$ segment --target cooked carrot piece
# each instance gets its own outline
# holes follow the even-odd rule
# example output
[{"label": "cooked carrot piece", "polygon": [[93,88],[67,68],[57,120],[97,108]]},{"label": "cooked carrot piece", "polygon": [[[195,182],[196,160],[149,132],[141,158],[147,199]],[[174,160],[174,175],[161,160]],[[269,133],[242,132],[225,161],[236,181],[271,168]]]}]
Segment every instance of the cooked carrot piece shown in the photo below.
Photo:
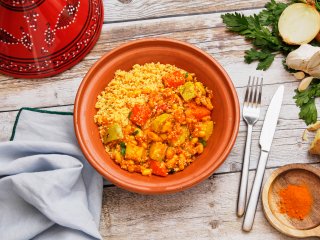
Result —
[{"label": "cooked carrot piece", "polygon": [[171,87],[175,88],[179,86],[184,84],[185,82],[185,78],[181,73],[180,71],[176,71],[171,74],[163,77],[162,79],[165,86],[167,87]]},{"label": "cooked carrot piece", "polygon": [[164,177],[168,175],[168,171],[166,167],[161,167],[161,163],[159,161],[149,160],[150,167],[152,170],[152,174],[160,176],[164,176]]},{"label": "cooked carrot piece", "polygon": [[133,108],[129,118],[133,123],[139,126],[143,126],[151,116],[152,112],[150,108],[146,105],[138,104],[133,107]]},{"label": "cooked carrot piece", "polygon": [[209,116],[211,112],[206,107],[198,106],[195,104],[194,103],[190,103],[189,105],[189,109],[190,109],[189,113],[194,116],[197,120],[201,120],[203,117],[208,116]]}]

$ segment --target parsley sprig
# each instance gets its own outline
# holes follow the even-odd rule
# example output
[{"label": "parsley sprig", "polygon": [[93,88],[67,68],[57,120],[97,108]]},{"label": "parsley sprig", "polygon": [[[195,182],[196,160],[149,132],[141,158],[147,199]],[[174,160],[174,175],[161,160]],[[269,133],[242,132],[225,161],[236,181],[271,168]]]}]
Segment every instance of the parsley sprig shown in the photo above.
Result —
[{"label": "parsley sprig", "polygon": [[252,43],[254,47],[249,50],[245,51],[245,63],[251,63],[257,60],[259,63],[256,70],[267,70],[271,65],[276,55],[280,53],[286,55],[292,50],[296,49],[296,46],[291,46],[282,41],[278,29],[278,21],[281,14],[289,4],[285,3],[278,3],[272,0],[265,5],[266,9],[262,10],[259,14],[255,14],[250,16],[245,16],[239,13],[228,13],[221,16],[226,26],[230,31],[235,32],[243,36]]},{"label": "parsley sprig", "polygon": [[[265,5],[265,9],[258,14],[254,14],[250,16],[246,16],[240,13],[228,13],[221,16],[228,29],[243,36],[252,43],[253,47],[249,50],[245,51],[244,59],[247,64],[258,60],[257,70],[267,70],[271,65],[276,55],[281,54],[285,57],[290,52],[299,47],[286,44],[282,39],[279,33],[278,26],[279,17],[286,7],[295,2],[301,2],[301,0],[292,0],[287,3],[279,3],[274,0],[272,0]],[[317,118],[317,111],[315,103],[315,98],[320,97],[320,80],[315,81],[304,91],[300,92],[295,90],[296,94],[294,97],[296,105],[301,108],[300,109],[299,117],[304,120],[307,125],[316,122]],[[290,72],[297,72],[291,69],[283,62],[284,69]],[[320,0],[315,0],[315,5],[319,12],[320,10]],[[320,46],[320,42],[314,41],[310,42],[311,45]]]},{"label": "parsley sprig", "polygon": [[296,105],[300,107],[300,110],[299,117],[304,120],[307,125],[314,123],[317,121],[317,111],[315,103],[315,99],[316,97],[320,97],[320,81],[318,80],[313,80],[313,81],[308,88],[304,91],[300,92],[296,89],[296,94],[294,97]]}]

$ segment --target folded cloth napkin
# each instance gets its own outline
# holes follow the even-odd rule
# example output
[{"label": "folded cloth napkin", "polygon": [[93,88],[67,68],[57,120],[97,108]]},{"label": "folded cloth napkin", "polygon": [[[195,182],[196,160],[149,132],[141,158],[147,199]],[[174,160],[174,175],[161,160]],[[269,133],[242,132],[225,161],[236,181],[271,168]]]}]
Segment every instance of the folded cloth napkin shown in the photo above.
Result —
[{"label": "folded cloth napkin", "polygon": [[51,112],[24,108],[19,112],[10,142],[0,142],[0,239],[6,240],[33,239],[61,239],[65,240],[92,239],[101,239],[98,229],[101,209],[103,184],[102,177],[89,165],[79,149],[73,128],[73,118],[72,113]]}]

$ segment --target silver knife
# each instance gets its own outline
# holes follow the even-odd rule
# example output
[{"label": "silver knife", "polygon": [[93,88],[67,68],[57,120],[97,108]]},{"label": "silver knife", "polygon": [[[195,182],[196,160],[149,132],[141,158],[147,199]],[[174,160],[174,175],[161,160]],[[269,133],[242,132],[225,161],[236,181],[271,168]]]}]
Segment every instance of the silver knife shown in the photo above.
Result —
[{"label": "silver knife", "polygon": [[245,231],[250,231],[252,228],[254,220],[256,209],[258,202],[262,183],[268,156],[276,128],[279,116],[283,98],[284,91],[284,87],[282,84],[277,90],[272,99],[268,108],[263,125],[260,137],[261,152],[259,161],[254,181],[249,200],[243,223],[242,229]]}]

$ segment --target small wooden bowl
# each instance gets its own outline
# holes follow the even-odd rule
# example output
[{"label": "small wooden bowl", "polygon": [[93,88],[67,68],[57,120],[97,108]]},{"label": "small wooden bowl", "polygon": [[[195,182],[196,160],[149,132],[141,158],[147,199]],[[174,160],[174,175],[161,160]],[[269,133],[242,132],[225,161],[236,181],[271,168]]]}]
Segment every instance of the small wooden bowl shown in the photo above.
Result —
[{"label": "small wooden bowl", "polygon": [[[320,237],[320,169],[307,164],[289,164],[274,171],[267,181],[263,188],[262,199],[263,207],[266,217],[273,227],[274,227],[281,232],[289,236],[294,237],[302,238],[315,236],[316,237]],[[288,186],[288,184],[298,185],[303,184],[307,185],[313,197],[313,203],[310,214],[303,220],[293,219],[286,215],[287,214],[280,213],[278,204],[279,202],[279,191]]]}]

